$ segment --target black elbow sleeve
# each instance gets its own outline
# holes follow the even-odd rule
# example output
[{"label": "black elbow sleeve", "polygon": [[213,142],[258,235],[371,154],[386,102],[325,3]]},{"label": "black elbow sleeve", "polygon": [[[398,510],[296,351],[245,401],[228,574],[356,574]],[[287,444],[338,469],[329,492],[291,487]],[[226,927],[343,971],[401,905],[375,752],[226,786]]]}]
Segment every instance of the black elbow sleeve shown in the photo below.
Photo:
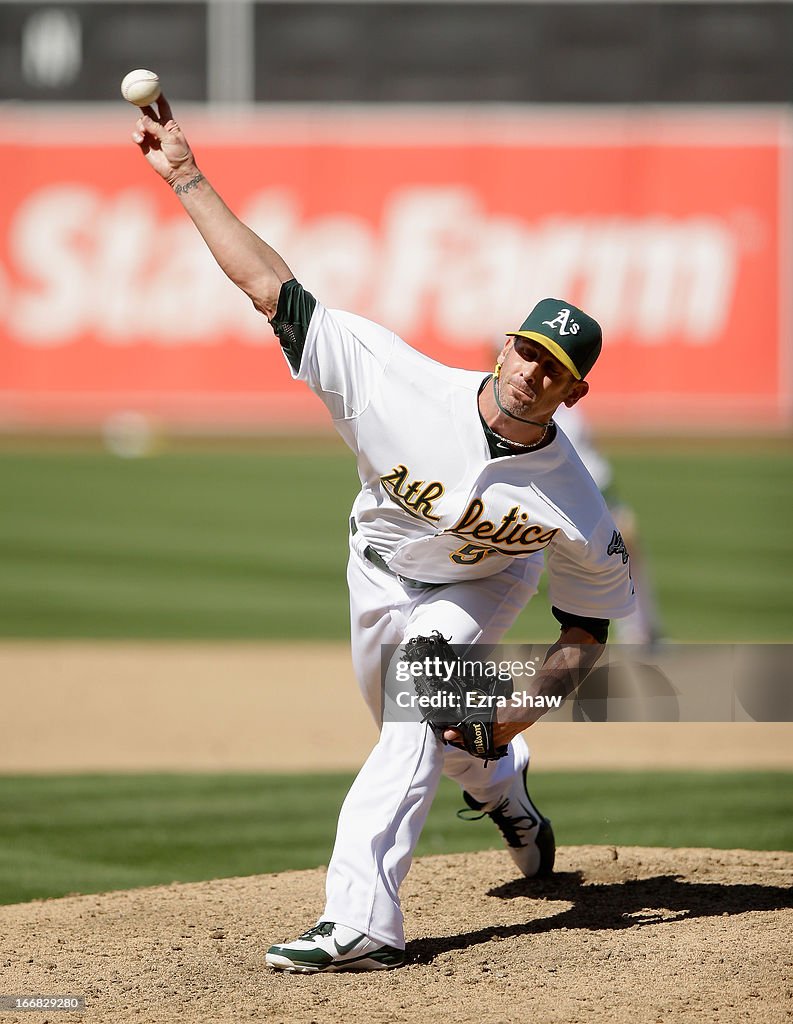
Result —
[{"label": "black elbow sleeve", "polygon": [[552,606],[552,613],[563,628],[579,627],[587,631],[601,644],[606,644],[608,637],[610,620],[576,615]]}]

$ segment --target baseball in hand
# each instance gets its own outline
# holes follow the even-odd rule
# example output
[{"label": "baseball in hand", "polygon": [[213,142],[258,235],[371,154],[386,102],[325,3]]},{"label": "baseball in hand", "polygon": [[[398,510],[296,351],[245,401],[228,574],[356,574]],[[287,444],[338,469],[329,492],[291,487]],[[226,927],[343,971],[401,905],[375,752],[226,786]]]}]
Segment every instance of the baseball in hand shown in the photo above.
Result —
[{"label": "baseball in hand", "polygon": [[129,102],[139,107],[143,107],[152,104],[159,98],[161,91],[160,80],[156,73],[143,69],[136,69],[128,73],[121,82],[121,95]]}]

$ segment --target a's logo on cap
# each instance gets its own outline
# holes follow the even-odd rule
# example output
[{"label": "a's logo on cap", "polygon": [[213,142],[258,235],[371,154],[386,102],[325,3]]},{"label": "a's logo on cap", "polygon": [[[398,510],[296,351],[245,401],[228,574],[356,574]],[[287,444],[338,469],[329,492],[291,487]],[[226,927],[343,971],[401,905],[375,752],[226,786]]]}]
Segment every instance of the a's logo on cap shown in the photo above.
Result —
[{"label": "a's logo on cap", "polygon": [[558,328],[559,336],[574,335],[580,331],[580,325],[575,321],[571,319],[571,312],[569,308],[561,308],[554,319],[550,321],[543,321],[542,324],[554,328]]}]

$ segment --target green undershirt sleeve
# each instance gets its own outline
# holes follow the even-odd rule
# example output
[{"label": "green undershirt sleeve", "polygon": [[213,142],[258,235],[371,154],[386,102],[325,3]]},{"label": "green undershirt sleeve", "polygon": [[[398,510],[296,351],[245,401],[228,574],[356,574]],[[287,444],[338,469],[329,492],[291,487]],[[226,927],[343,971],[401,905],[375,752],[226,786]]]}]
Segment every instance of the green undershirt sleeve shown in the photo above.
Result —
[{"label": "green undershirt sleeve", "polygon": [[281,285],[276,313],[270,322],[274,332],[278,338],[285,355],[293,371],[297,373],[300,366],[309,324],[316,306],[316,300],[294,277]]}]

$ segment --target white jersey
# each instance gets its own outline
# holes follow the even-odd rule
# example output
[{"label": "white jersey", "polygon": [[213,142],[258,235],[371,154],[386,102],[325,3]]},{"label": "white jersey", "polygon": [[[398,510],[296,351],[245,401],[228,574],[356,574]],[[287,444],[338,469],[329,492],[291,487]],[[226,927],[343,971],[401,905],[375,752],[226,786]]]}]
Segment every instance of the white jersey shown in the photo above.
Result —
[{"label": "white jersey", "polygon": [[362,488],[351,510],[358,530],[394,573],[410,579],[439,584],[473,580],[501,572],[517,558],[546,559],[552,605],[578,616],[614,619],[631,613],[633,602],[628,556],[601,494],[564,433],[559,428],[552,442],[538,450],[493,459],[480,421],[477,398],[486,374],[447,367],[422,355],[385,328],[353,314],[328,310],[317,302],[309,323],[299,367],[292,375],[307,384],[327,405],[338,431],[356,455]]}]

